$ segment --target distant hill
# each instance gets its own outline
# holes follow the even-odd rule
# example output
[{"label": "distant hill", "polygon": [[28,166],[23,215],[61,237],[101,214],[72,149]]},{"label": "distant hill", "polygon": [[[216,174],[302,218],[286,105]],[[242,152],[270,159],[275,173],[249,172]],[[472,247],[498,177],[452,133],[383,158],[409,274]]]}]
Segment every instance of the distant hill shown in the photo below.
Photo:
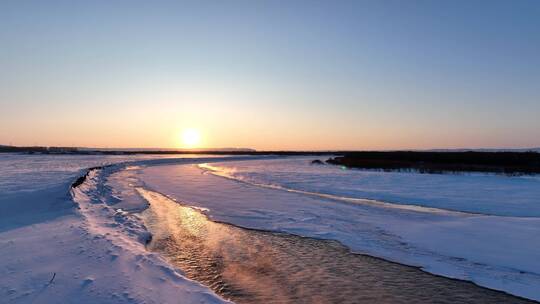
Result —
[{"label": "distant hill", "polygon": [[12,146],[0,145],[0,152],[42,152],[47,151],[47,148],[43,147],[18,147]]},{"label": "distant hill", "polygon": [[23,153],[68,153],[89,154],[96,153],[109,153],[113,154],[130,153],[172,153],[179,152],[177,153],[211,152],[228,153],[226,152],[239,153],[253,153],[257,150],[246,148],[213,148],[191,149],[181,149],[159,148],[89,148],[85,147],[81,148],[77,147],[44,147],[40,146],[22,147],[16,146],[0,145],[0,152],[8,153],[9,152],[14,153],[18,152]]},{"label": "distant hill", "polygon": [[74,153],[78,151],[77,148],[71,147],[50,147],[34,146],[24,147],[14,146],[0,145],[0,152],[7,153],[14,153],[18,152],[27,153]]}]

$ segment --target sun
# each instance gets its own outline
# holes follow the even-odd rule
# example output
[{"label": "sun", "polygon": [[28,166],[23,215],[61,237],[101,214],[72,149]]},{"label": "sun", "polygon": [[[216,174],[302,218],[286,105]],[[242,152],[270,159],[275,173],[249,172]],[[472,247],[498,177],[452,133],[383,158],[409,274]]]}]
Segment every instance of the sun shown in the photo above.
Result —
[{"label": "sun", "polygon": [[199,143],[200,145],[201,138],[199,130],[191,128],[183,130],[182,135],[182,142],[184,147],[187,148],[193,148],[198,147]]}]

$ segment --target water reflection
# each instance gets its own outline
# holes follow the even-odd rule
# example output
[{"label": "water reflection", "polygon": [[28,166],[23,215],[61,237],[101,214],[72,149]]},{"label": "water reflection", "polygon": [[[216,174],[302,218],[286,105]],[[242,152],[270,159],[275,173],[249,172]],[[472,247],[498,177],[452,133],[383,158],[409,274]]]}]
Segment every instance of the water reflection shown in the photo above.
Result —
[{"label": "water reflection", "polygon": [[413,268],[371,257],[354,254],[337,242],[318,240],[283,234],[249,230],[210,221],[198,210],[183,206],[158,193],[138,188],[139,192],[151,205],[143,214],[145,223],[154,236],[148,249],[160,252],[175,265],[184,271],[186,276],[209,287],[222,296],[237,303],[435,303],[526,303],[530,302],[503,293],[479,287],[470,283],[434,276]]}]

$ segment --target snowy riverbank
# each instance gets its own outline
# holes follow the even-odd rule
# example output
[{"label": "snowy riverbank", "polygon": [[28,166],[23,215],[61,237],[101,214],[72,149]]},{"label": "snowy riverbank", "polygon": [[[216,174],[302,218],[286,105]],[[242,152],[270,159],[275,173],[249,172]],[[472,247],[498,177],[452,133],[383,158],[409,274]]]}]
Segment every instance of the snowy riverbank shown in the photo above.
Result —
[{"label": "snowy riverbank", "polygon": [[[168,166],[160,168],[150,167],[141,170],[137,175],[147,187],[188,204],[207,209],[208,215],[215,220],[232,223],[244,227],[286,232],[311,237],[338,240],[355,251],[410,265],[418,266],[431,273],[472,281],[480,285],[534,299],[540,299],[540,269],[537,262],[540,258],[540,217],[496,216],[450,211],[428,207],[386,203],[328,194],[327,182],[333,186],[337,178],[331,171],[330,176],[306,175],[305,170],[324,170],[310,166],[308,160],[300,159],[249,161],[238,163],[230,162],[205,166],[204,171],[194,166]],[[404,183],[393,183],[394,179],[387,180],[387,184],[379,183],[387,188],[386,195],[392,195],[391,188],[406,194],[409,185],[422,187],[415,178]],[[432,192],[425,195],[451,197],[448,190],[449,186],[441,183],[443,192],[427,187]],[[492,197],[495,211],[504,210],[501,200],[486,192],[486,196]],[[488,181],[487,185],[479,182],[470,185],[470,192],[489,187],[490,180],[481,178]],[[458,193],[455,206],[470,207],[463,198],[463,193]],[[468,176],[434,176],[439,179],[457,180]],[[489,211],[489,200],[484,200],[482,205],[476,207]],[[535,197],[531,196],[527,206],[534,211]],[[355,174],[362,176],[362,171],[345,172],[349,178]],[[261,183],[262,177],[282,183]],[[504,183],[498,179],[498,191],[503,191]],[[287,168],[288,172],[280,172],[279,166]],[[514,180],[507,180],[511,191]],[[383,180],[385,173],[377,172],[381,176],[376,178]],[[532,187],[527,191],[534,194],[537,189]],[[435,205],[447,202],[434,200]],[[257,168],[246,173],[249,166]],[[210,166],[219,171],[207,171]],[[423,174],[421,179],[432,177]],[[245,178],[257,176],[258,180]],[[353,179],[348,181],[349,186],[354,183]],[[310,189],[300,188],[309,185]],[[307,179],[299,183],[302,177]]]},{"label": "snowy riverbank", "polygon": [[17,155],[9,155],[10,161],[2,159],[2,169],[0,184],[3,194],[0,200],[0,273],[0,297],[3,303],[175,303],[180,299],[188,303],[221,303],[226,302],[207,288],[182,276],[176,269],[170,266],[158,255],[147,251],[144,245],[144,239],[148,234],[131,215],[108,206],[101,200],[105,190],[98,181],[100,170],[91,171],[85,183],[70,191],[70,184],[88,167],[128,161],[138,161],[149,157],[115,157],[89,156],[60,157]]},{"label": "snowy riverbank", "polygon": [[[537,178],[519,179],[485,176],[397,176],[380,172],[334,171],[334,167],[311,166],[306,158],[244,157],[194,157],[179,159],[166,157],[129,156],[47,156],[10,155],[0,160],[0,256],[0,296],[10,303],[174,303],[180,298],[189,303],[218,303],[224,301],[207,288],[186,278],[157,255],[144,249],[149,236],[137,213],[146,208],[147,202],[138,195],[136,187],[156,191],[205,211],[213,219],[251,228],[287,232],[302,236],[337,240],[355,251],[418,267],[433,273],[472,281],[480,285],[539,300],[540,280],[540,218],[534,216],[540,208],[535,200]],[[92,170],[82,184],[70,191],[70,185],[89,167],[114,164],[102,170]],[[391,203],[361,199],[372,195],[392,197]],[[504,199],[521,198],[504,204]],[[473,214],[469,211],[478,211],[485,214]]]}]

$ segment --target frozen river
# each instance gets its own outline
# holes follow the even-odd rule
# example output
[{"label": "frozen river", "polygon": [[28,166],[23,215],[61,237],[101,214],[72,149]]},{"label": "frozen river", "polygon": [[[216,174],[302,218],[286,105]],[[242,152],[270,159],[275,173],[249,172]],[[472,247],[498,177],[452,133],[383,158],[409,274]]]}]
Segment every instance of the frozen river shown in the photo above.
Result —
[{"label": "frozen river", "polygon": [[[129,297],[149,302],[164,301],[189,290],[203,290],[179,279],[164,281],[143,293],[137,292],[137,283],[121,276],[127,273],[141,282],[155,282],[154,277],[167,276],[173,272],[151,265],[161,265],[158,258],[143,248],[149,230],[155,237],[151,247],[170,259],[190,277],[205,284],[223,297],[238,300],[268,296],[254,292],[264,280],[277,281],[292,280],[287,284],[301,289],[278,288],[283,297],[316,300],[312,286],[332,286],[352,299],[360,300],[347,292],[366,289],[355,296],[381,300],[378,296],[392,294],[394,289],[387,287],[399,284],[404,299],[417,299],[415,280],[431,286],[438,291],[431,295],[445,301],[453,299],[442,284],[461,289],[462,301],[477,299],[498,299],[507,295],[475,287],[471,284],[430,275],[424,272],[470,281],[483,286],[536,300],[540,299],[540,254],[539,177],[512,177],[480,174],[440,175],[347,170],[328,165],[310,165],[311,157],[185,157],[74,155],[35,155],[3,154],[0,158],[0,252],[6,258],[0,265],[0,291],[9,302],[22,303],[39,294],[54,300],[79,288],[76,279],[90,274],[91,281],[115,294],[122,288],[130,288]],[[211,238],[196,236],[193,242],[162,242],[163,227],[176,227],[175,234],[187,238],[185,225],[158,212],[141,193],[152,193],[172,209],[202,211],[189,213],[200,219],[202,229],[214,231]],[[227,255],[226,265],[235,265],[235,258],[242,257],[254,265],[232,273],[212,261],[223,252],[215,248],[227,248],[239,255]],[[86,172],[86,167],[111,166],[93,171],[77,190],[70,189],[71,183]],[[56,291],[45,292],[37,287],[44,280],[48,281],[53,273],[58,273]],[[78,300],[82,303],[94,302],[97,294],[81,293]],[[321,276],[308,278],[301,268],[290,265],[302,265]],[[197,250],[183,246],[203,246],[205,256],[189,256]],[[271,258],[271,268],[259,267],[261,256]],[[208,267],[213,276],[200,276],[197,267]],[[80,265],[76,268],[62,268],[61,260]],[[359,275],[363,269],[379,269],[369,276]],[[161,295],[150,292],[157,286],[168,292]],[[161,220],[144,220],[150,211]],[[245,283],[230,273],[249,278]],[[204,297],[220,302],[218,298],[204,293]],[[225,246],[209,246],[209,240]],[[108,304],[103,291],[100,301]],[[97,268],[95,258],[104,264]],[[330,294],[318,293],[323,299]],[[80,252],[95,252],[86,256]],[[34,250],[36,246],[48,251]]]}]

